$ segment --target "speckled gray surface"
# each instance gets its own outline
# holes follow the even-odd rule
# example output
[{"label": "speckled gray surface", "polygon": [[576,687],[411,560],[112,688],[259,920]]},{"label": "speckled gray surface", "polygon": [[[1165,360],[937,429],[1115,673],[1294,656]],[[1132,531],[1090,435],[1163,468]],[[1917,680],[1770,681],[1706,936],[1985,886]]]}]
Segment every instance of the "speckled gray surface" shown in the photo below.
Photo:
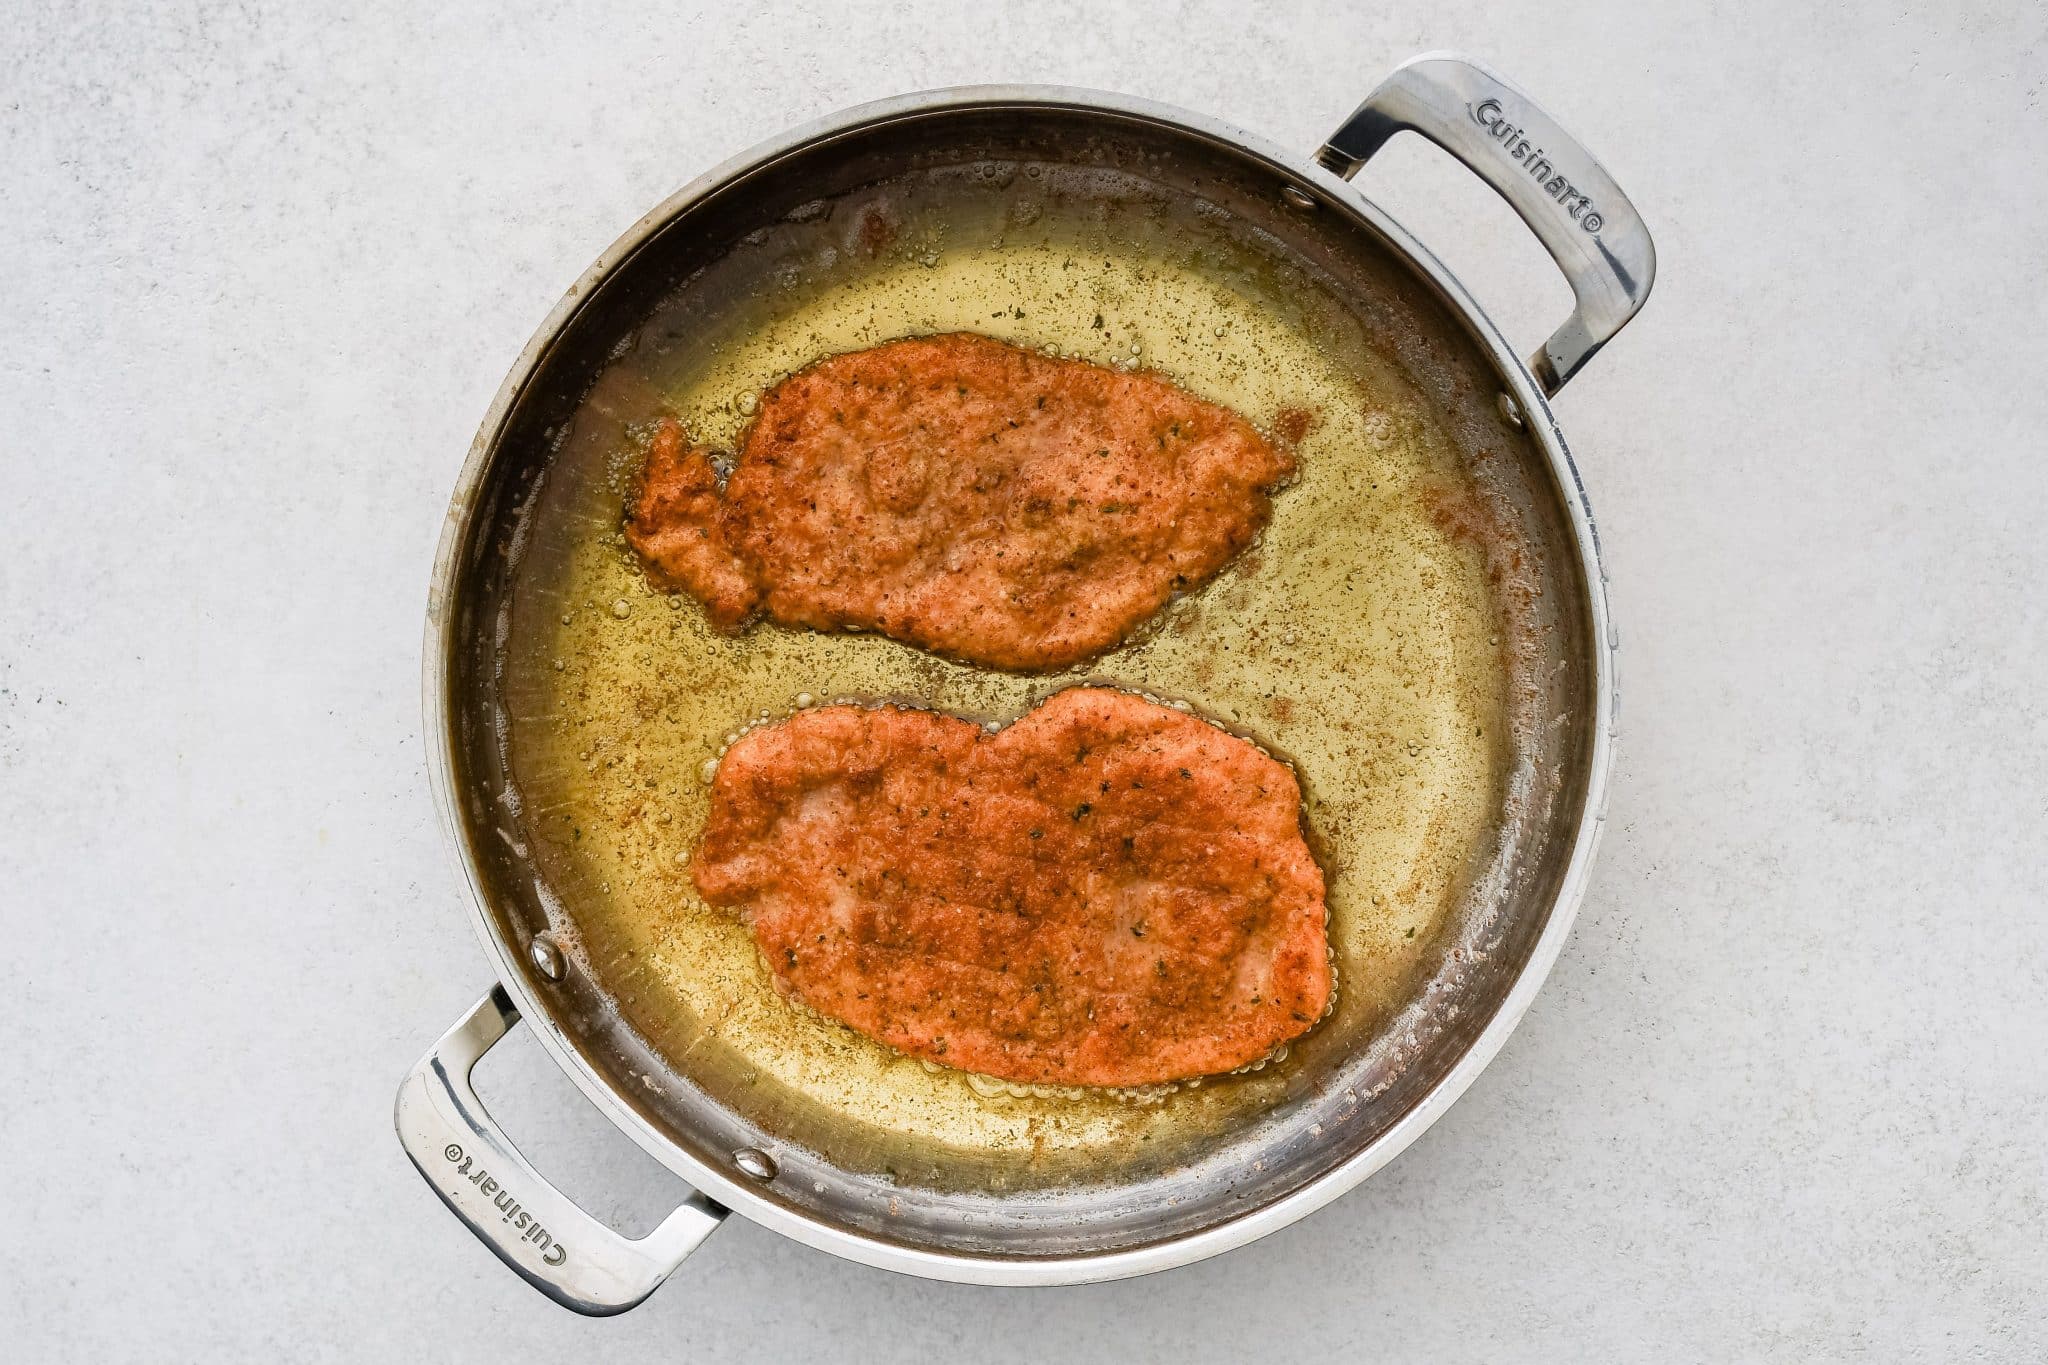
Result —
[{"label": "speckled gray surface", "polygon": [[[2048,1353],[2048,871],[2048,721],[2043,721],[2048,160],[2040,152],[2048,20],[2037,6],[1407,4],[626,6],[530,5],[136,7],[16,5],[0,42],[0,896],[8,989],[0,999],[0,1355],[25,1360],[1637,1360],[1710,1359],[2035,1360]],[[735,1221],[639,1312],[602,1324],[570,1318],[515,1281],[439,1208],[396,1149],[388,1105],[402,1070],[487,984],[423,778],[416,678],[424,582],[446,495],[477,418],[533,326],[615,232],[695,172],[796,121],[902,89],[989,80],[1073,82],[1164,98],[1308,148],[1398,59],[1433,46],[1478,51],[1524,83],[1598,151],[1654,225],[1663,269],[1651,308],[1559,402],[1602,522],[1623,646],[1622,745],[1602,866],[1555,978],[1492,1070],[1424,1140],[1352,1196],[1246,1251],[1149,1280],[1053,1292],[942,1287],[841,1263]],[[522,1039],[484,1067],[484,1089],[544,1167],[628,1229],[647,1227],[676,1188]],[[1502,207],[1436,159],[1398,148],[1371,188],[1444,252],[1517,337],[1533,344],[1564,297]]]}]

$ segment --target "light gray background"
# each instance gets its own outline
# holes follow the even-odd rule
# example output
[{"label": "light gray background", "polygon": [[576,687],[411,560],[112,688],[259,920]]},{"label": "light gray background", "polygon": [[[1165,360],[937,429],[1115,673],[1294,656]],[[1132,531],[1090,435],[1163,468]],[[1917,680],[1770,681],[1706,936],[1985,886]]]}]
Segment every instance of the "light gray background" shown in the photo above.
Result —
[{"label": "light gray background", "polygon": [[[2039,1359],[2048,1349],[2048,1156],[2044,551],[2048,269],[2044,11],[2038,6],[1553,3],[652,5],[405,3],[325,18],[316,6],[12,6],[0,34],[0,1088],[0,1350],[8,1360],[1288,1360]],[[1623,646],[1623,738],[1602,865],[1555,977],[1503,1055],[1443,1123],[1358,1193],[1255,1247],[1150,1280],[1051,1292],[942,1287],[841,1263],[734,1220],[639,1312],[604,1324],[572,1319],[517,1282],[443,1212],[398,1152],[388,1108],[402,1070],[488,983],[426,790],[416,680],[426,577],[447,494],[478,417],[532,328],[611,237],[696,172],[797,121],[904,89],[996,80],[1094,85],[1192,106],[1307,150],[1399,59],[1438,46],[1486,55],[1589,141],[1653,225],[1663,269],[1649,310],[1559,402],[1603,528]],[[1396,148],[1368,188],[1433,243],[1526,346],[1563,314],[1565,292],[1504,208],[1444,162]],[[675,1183],[599,1119],[523,1036],[485,1065],[484,1088],[540,1163],[607,1217],[637,1232],[667,1208]]]}]

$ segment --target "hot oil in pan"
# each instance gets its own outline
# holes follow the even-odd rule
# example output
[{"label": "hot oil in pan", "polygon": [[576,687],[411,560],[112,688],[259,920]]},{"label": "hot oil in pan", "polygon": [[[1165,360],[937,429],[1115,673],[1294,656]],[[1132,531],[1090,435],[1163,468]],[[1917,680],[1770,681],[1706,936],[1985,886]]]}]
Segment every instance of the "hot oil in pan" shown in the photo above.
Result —
[{"label": "hot oil in pan", "polygon": [[[505,662],[512,756],[536,863],[567,909],[561,935],[636,1030],[703,1089],[774,1133],[848,1167],[936,1183],[1018,1188],[1137,1162],[1167,1165],[1192,1142],[1255,1117],[1310,1082],[1315,1057],[1356,1047],[1409,996],[1423,955],[1493,833],[1504,766],[1507,666],[1481,552],[1448,532],[1442,506],[1466,500],[1455,451],[1427,403],[1337,298],[1270,240],[1244,241],[1226,215],[1173,199],[1134,177],[1038,166],[958,166],[799,211],[692,279],[628,339],[562,439],[536,509]],[[1053,690],[1087,679],[1175,697],[1293,761],[1304,783],[1312,842],[1325,869],[1339,987],[1336,1012],[1279,1062],[1142,1101],[1008,1088],[908,1059],[779,998],[744,926],[696,899],[686,864],[706,814],[709,768],[741,728],[820,700],[890,697],[1005,722]],[[1290,407],[1315,415],[1261,544],[1118,650],[1059,675],[1020,677],[957,665],[873,635],[827,636],[758,624],[736,638],[713,633],[694,601],[652,592],[618,536],[622,502],[651,418],[673,410],[699,440],[733,449],[763,389],[817,358],[911,334],[968,330],[1105,364],[1149,368],[1264,425]]]}]

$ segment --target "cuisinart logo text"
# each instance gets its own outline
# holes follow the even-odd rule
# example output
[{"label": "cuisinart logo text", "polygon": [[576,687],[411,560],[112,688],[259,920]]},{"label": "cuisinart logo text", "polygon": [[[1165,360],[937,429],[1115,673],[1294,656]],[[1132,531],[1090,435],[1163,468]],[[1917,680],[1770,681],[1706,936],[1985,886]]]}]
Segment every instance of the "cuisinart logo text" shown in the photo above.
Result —
[{"label": "cuisinart logo text", "polygon": [[566,1247],[554,1241],[550,1233],[512,1198],[487,1171],[478,1166],[472,1175],[472,1160],[458,1144],[448,1144],[443,1151],[445,1159],[456,1166],[456,1174],[469,1180],[485,1196],[492,1197],[494,1206],[499,1210],[502,1222],[522,1234],[521,1240],[533,1244],[539,1249],[542,1261],[549,1266],[559,1266],[568,1258]]},{"label": "cuisinart logo text", "polygon": [[1598,233],[1604,223],[1604,216],[1591,203],[1588,196],[1577,188],[1546,159],[1544,149],[1532,145],[1522,128],[1513,125],[1504,117],[1501,104],[1496,100],[1489,99],[1468,109],[1474,121],[1502,146],[1503,150],[1537,181],[1547,195],[1557,201],[1571,218],[1589,233]]}]

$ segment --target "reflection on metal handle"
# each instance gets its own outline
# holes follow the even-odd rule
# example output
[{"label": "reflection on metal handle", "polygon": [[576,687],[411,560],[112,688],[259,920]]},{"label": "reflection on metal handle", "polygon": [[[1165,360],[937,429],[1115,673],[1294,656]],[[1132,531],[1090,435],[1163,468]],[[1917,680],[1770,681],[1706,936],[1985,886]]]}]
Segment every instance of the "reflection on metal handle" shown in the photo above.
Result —
[{"label": "reflection on metal handle", "polygon": [[1655,251],[1646,227],[1628,199],[1594,158],[1520,90],[1476,60],[1452,54],[1432,53],[1414,58],[1393,71],[1316,154],[1319,164],[1349,179],[1397,132],[1414,130],[1450,153],[1504,197],[1541,241],[1566,276],[1577,301],[1573,315],[1531,359],[1530,367],[1549,397],[1631,319],[1647,299],[1654,278]]},{"label": "reflection on metal handle", "polygon": [[628,1240],[588,1215],[531,1167],[483,1108],[469,1080],[472,1067],[520,1018],[502,987],[496,987],[416,1064],[397,1093],[395,1125],[408,1157],[452,1212],[511,1268],[562,1306],[590,1315],[613,1315],[638,1305],[717,1227],[727,1211],[696,1193],[642,1240]]}]

